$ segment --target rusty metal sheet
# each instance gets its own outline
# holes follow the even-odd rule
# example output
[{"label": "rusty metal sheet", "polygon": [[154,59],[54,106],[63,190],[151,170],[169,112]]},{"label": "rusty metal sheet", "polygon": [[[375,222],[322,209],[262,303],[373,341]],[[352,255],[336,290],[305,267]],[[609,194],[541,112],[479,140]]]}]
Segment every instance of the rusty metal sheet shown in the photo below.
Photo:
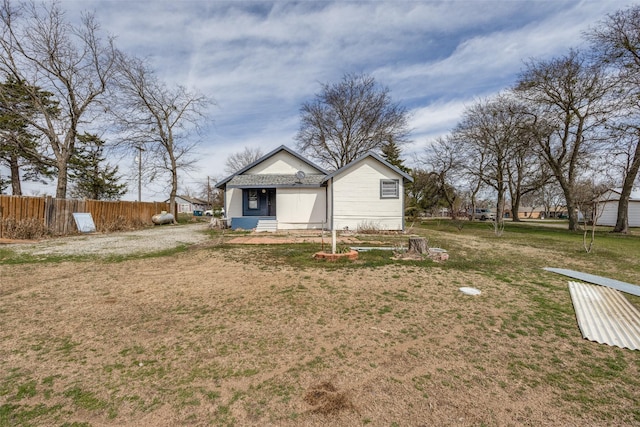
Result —
[{"label": "rusty metal sheet", "polygon": [[626,299],[622,293],[612,288],[584,283],[569,281],[569,288],[578,324],[584,338],[603,344],[636,350],[640,350],[640,312]]}]

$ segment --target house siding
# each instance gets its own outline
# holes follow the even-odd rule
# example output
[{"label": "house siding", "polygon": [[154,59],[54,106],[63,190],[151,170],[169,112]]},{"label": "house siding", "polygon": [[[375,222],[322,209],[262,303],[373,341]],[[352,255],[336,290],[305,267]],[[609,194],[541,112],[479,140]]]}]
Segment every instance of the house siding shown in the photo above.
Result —
[{"label": "house siding", "polygon": [[[597,225],[610,226],[615,226],[617,221],[618,201],[608,201],[600,204],[598,209],[603,211],[598,212],[599,216],[597,220]],[[636,201],[630,201],[628,211],[628,221],[630,227],[640,227],[640,202]]]},{"label": "house siding", "polygon": [[617,219],[618,201],[608,201],[599,204],[597,214],[598,216],[596,221],[598,226],[599,225],[615,226]]},{"label": "house siding", "polygon": [[[352,167],[333,177],[331,187],[332,201],[331,205],[333,217],[333,228],[339,230],[347,228],[353,230],[372,227],[383,230],[403,230],[403,202],[404,184],[401,176],[373,158],[366,158]],[[394,179],[399,181],[399,198],[380,199],[380,183],[381,179]]]},{"label": "house siding", "polygon": [[226,217],[230,218],[237,217],[241,217],[243,212],[242,193],[242,189],[232,188],[225,191],[225,213]]},{"label": "house siding", "polygon": [[326,187],[320,188],[278,189],[276,195],[277,212],[278,228],[287,229],[320,229],[326,226]]},{"label": "house siding", "polygon": [[[617,221],[617,214],[620,194],[610,190],[600,197],[600,202],[598,206],[598,216],[596,220],[597,225],[608,226],[615,226]],[[634,199],[630,199],[628,206],[628,221],[630,227],[640,227],[640,200]]]},{"label": "house siding", "polygon": [[307,174],[317,174],[322,173],[308,164],[302,161],[284,150],[278,153],[249,169],[243,174],[268,174],[266,175],[288,174],[292,175],[301,170]]}]

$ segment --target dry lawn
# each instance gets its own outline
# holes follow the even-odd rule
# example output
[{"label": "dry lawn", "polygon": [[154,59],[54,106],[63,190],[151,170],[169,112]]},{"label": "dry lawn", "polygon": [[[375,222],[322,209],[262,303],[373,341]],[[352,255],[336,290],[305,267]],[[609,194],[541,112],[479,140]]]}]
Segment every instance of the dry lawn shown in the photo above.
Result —
[{"label": "dry lawn", "polygon": [[[521,426],[640,425],[640,353],[597,344],[581,339],[564,279],[536,268],[501,264],[492,275],[472,267],[459,269],[429,261],[372,268],[295,268],[268,257],[269,247],[248,246],[200,247],[176,255],[112,263],[95,261],[0,265],[0,425],[111,426],[195,426],[218,425],[257,426]],[[460,257],[467,251],[509,251],[543,266],[549,255],[538,250],[466,237],[458,240]],[[483,291],[480,296],[466,296],[457,288],[470,285]]]}]

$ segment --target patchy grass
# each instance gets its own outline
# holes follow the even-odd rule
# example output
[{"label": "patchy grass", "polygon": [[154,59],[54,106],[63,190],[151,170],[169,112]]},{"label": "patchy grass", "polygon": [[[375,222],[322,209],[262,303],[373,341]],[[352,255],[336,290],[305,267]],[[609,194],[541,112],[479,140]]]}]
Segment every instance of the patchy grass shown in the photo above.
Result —
[{"label": "patchy grass", "polygon": [[[584,341],[578,329],[565,278],[541,270],[546,266],[566,267],[640,284],[640,239],[636,236],[615,236],[599,231],[593,253],[583,253],[580,234],[527,224],[507,224],[504,235],[496,238],[488,224],[429,221],[411,230],[429,239],[429,246],[447,249],[451,257],[446,263],[392,260],[390,251],[365,251],[357,262],[320,262],[311,258],[320,246],[312,243],[259,246],[229,245],[226,234],[212,231],[210,240],[222,243],[181,249],[162,254],[95,260],[68,258],[0,263],[0,426],[183,425],[312,425],[600,425],[623,426],[640,424],[640,353]],[[366,235],[362,246],[400,246],[408,236]],[[458,291],[460,286],[475,286],[483,291],[478,297],[465,296]]]}]

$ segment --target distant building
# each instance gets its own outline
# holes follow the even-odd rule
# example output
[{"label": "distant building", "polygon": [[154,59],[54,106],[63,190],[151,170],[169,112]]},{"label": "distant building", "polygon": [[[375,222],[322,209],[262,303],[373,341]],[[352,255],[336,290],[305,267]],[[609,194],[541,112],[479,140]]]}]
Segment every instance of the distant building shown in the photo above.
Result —
[{"label": "distant building", "polygon": [[518,218],[523,219],[538,219],[555,218],[559,218],[566,217],[567,213],[566,207],[552,208],[548,210],[544,207],[528,207],[520,207],[518,211]]},{"label": "distant building", "polygon": [[203,212],[209,208],[209,204],[205,201],[200,199],[187,196],[176,196],[175,200],[177,207],[177,213],[187,213],[192,214],[197,211],[198,212]]},{"label": "distant building", "polygon": [[[598,204],[597,206],[596,225],[615,226],[617,221],[618,206],[621,194],[621,188],[607,190],[597,200]],[[635,189],[631,192],[628,207],[628,221],[630,227],[640,227],[640,190]]]}]

